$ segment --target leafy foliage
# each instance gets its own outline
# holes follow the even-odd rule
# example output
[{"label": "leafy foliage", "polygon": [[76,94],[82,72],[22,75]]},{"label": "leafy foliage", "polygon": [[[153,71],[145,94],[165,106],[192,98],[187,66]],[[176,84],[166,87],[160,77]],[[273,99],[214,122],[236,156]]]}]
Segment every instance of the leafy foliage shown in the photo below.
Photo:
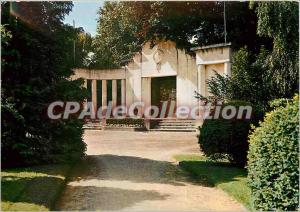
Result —
[{"label": "leafy foliage", "polygon": [[257,2],[256,12],[258,17],[258,25],[257,31],[260,36],[265,36],[272,37],[276,48],[281,48],[285,50],[289,49],[292,51],[288,52],[292,55],[298,51],[297,42],[298,44],[298,34],[297,34],[299,23],[298,17],[299,5],[297,2]]},{"label": "leafy foliage", "polygon": [[276,96],[276,91],[272,90],[270,85],[272,78],[271,74],[267,70],[266,58],[269,52],[262,47],[260,54],[256,56],[252,54],[245,48],[241,48],[240,50],[233,54],[232,76],[225,76],[215,73],[215,76],[207,81],[208,87],[212,95],[220,99],[228,100],[237,99],[250,102],[255,105],[260,107],[266,110],[268,106],[268,101],[269,101]]},{"label": "leafy foliage", "polygon": [[299,8],[297,2],[260,2],[255,5],[258,18],[258,27],[257,31],[259,36],[266,36],[273,39],[273,46],[271,49],[261,46],[259,54],[244,48],[241,49],[233,55],[232,77],[222,76],[218,75],[212,79],[208,81],[208,85],[211,92],[214,96],[225,99],[239,99],[249,101],[254,104],[259,105],[267,111],[269,108],[268,102],[277,98],[290,98],[298,91],[299,79],[298,77],[299,73],[298,48],[299,45],[298,30],[299,25],[298,20],[298,14]]},{"label": "leafy foliage", "polygon": [[121,119],[107,119],[106,121],[106,125],[108,126],[131,127],[144,127],[144,119],[136,119],[128,118],[125,118]]},{"label": "leafy foliage", "polygon": [[[251,119],[246,119],[243,115],[242,119],[238,119],[237,116],[231,119],[225,119],[221,118],[215,119],[205,119],[203,124],[200,128],[199,144],[202,151],[208,156],[215,159],[219,159],[227,156],[230,161],[238,166],[244,167],[246,163],[247,159],[247,154],[248,146],[247,137],[252,123],[255,123],[258,118],[259,114],[257,111],[253,111]],[[247,102],[237,101],[233,101],[227,103],[223,105],[221,110],[222,112],[223,108],[230,105],[235,107],[238,112],[239,106],[251,106],[251,104]],[[214,117],[216,112],[214,110],[211,115]]]},{"label": "leafy foliage", "polygon": [[88,33],[84,32],[85,31],[81,28],[77,28],[75,31],[75,39],[74,37],[75,43],[75,56],[74,67],[79,68],[88,68],[94,64],[95,63],[94,52],[93,43],[92,45],[93,40],[92,36]]},{"label": "leafy foliage", "polygon": [[118,66],[125,61],[131,59],[132,55],[139,50],[144,40],[138,36],[145,22],[150,18],[151,10],[151,2],[105,2],[104,6],[98,12],[99,15],[97,32],[98,34],[95,39],[94,44],[96,51],[97,64],[94,65],[98,67],[113,68]]},{"label": "leafy foliage", "polygon": [[10,33],[10,37],[2,41],[2,76],[2,91],[1,95],[2,103],[2,163],[4,167],[17,165],[69,161],[84,155],[85,145],[82,140],[82,121],[76,119],[53,121],[48,118],[46,114],[47,106],[54,101],[83,101],[85,93],[81,86],[82,80],[70,81],[69,77],[72,73],[71,68],[73,64],[72,51],[73,37],[69,27],[63,25],[62,20],[65,14],[68,14],[72,7],[72,3],[66,2],[15,2],[9,3],[1,3],[3,27]]},{"label": "leafy foliage", "polygon": [[258,17],[258,34],[262,36],[268,36],[273,38],[273,50],[268,59],[269,70],[273,73],[272,87],[277,91],[279,97],[286,97],[291,98],[296,90],[298,89],[299,81],[299,40],[299,4],[296,2],[260,2],[256,10]]},{"label": "leafy foliage", "polygon": [[277,107],[269,113],[267,113],[265,118],[249,137],[250,139],[250,147],[248,157],[249,161],[248,166],[249,173],[248,178],[252,193],[255,209],[267,211],[276,210],[280,210],[297,211],[299,208],[299,157],[298,153],[299,131],[299,98],[298,95],[294,97],[293,101],[288,103],[286,100],[276,101]]},{"label": "leafy foliage", "polygon": [[[97,35],[94,42],[98,63],[94,66],[101,67],[115,67],[132,58],[135,53],[140,50],[144,42],[149,41],[155,44],[156,40],[170,40],[175,42],[178,48],[183,48],[189,50],[189,47],[224,42],[223,6],[223,2],[169,2],[106,2],[99,12],[98,26]],[[226,2],[227,18],[227,40],[232,41],[235,48],[245,45],[251,46],[256,51],[256,47],[262,43],[269,45],[268,39],[262,38],[258,38],[256,34],[256,27],[257,19],[254,11],[249,9],[248,3],[244,2]]]}]

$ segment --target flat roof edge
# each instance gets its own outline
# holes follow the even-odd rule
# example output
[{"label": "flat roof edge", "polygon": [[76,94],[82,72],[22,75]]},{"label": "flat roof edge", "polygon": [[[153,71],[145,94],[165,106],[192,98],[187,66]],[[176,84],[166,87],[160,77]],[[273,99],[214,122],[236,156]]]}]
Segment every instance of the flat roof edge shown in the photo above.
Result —
[{"label": "flat roof edge", "polygon": [[231,42],[227,43],[213,44],[211,45],[203,46],[190,48],[191,51],[204,50],[204,49],[215,48],[230,46],[231,46]]}]

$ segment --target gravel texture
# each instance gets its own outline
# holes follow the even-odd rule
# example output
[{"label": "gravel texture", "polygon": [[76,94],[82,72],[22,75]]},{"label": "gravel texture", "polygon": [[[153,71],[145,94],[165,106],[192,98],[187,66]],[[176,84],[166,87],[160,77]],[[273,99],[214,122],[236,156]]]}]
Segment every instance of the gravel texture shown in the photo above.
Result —
[{"label": "gravel texture", "polygon": [[77,165],[58,205],[58,209],[63,210],[99,210],[152,211],[245,211],[244,207],[231,198],[224,192],[216,188],[203,186],[191,181],[182,170],[180,170],[172,156],[179,154],[200,154],[195,133],[141,132],[109,131],[99,131],[87,130],[84,135],[84,139],[87,144],[87,156],[81,163]]}]

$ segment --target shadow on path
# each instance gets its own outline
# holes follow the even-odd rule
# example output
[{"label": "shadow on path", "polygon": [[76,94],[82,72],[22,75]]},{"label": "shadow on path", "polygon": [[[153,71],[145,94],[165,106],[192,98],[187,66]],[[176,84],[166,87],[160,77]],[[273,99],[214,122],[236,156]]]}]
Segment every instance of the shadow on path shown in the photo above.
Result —
[{"label": "shadow on path", "polygon": [[[178,166],[166,161],[160,161],[147,159],[138,157],[111,155],[90,155],[80,162],[75,168],[62,198],[57,208],[61,210],[120,210],[143,205],[142,208],[145,207],[145,203],[149,201],[159,204],[163,201],[167,200],[171,203],[170,198],[174,198],[177,192],[187,192],[187,190],[179,189],[192,184],[211,186],[204,182],[195,180],[189,176]],[[175,202],[172,204],[180,204],[180,202]],[[208,195],[203,191],[204,196]],[[184,193],[180,194],[184,197]]]},{"label": "shadow on path", "polygon": [[139,183],[161,183],[174,185],[178,186],[182,186],[185,184],[179,183],[187,180],[183,171],[177,166],[169,162],[163,161],[159,161],[137,157],[126,156],[110,155],[94,155],[88,156],[74,169],[72,180],[90,179],[109,180],[114,180],[129,181]]},{"label": "shadow on path", "polygon": [[[68,184],[63,196],[57,207],[62,210],[119,210],[136,204],[142,201],[163,200],[169,196],[166,194],[161,194],[157,191],[141,188],[141,185],[156,184],[167,184],[175,186],[184,186],[183,181],[186,181],[182,170],[177,166],[169,162],[152,160],[138,157],[121,156],[113,155],[90,155],[80,162],[75,168],[70,178],[70,183]],[[130,185],[126,187],[116,188],[115,184],[123,185],[127,184]],[[129,187],[131,186],[137,185],[139,187]]]},{"label": "shadow on path", "polygon": [[132,190],[113,188],[102,187],[88,186],[83,187],[73,186],[68,186],[68,190],[67,188],[69,198],[67,199],[72,200],[67,203],[66,202],[62,204],[62,210],[85,210],[89,211],[98,210],[120,210],[127,207],[131,206],[139,202],[147,200],[164,200],[168,195],[162,195],[155,191],[141,190],[138,191]]}]

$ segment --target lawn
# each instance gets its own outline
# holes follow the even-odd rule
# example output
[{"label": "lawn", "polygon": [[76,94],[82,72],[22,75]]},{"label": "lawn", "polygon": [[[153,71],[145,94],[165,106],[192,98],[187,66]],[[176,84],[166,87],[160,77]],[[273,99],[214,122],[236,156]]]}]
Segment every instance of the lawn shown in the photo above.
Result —
[{"label": "lawn", "polygon": [[46,165],[44,166],[38,166],[23,168],[7,169],[3,169],[1,173],[1,209],[4,210],[14,211],[18,210],[27,211],[37,210],[42,211],[54,209],[55,203],[64,187],[66,180],[66,178],[69,173],[71,169],[71,165]]},{"label": "lawn", "polygon": [[225,162],[218,162],[208,161],[205,156],[191,155],[178,155],[174,157],[179,162],[179,166],[184,170],[188,172],[191,178],[199,183],[203,184],[207,186],[213,186],[222,189],[241,203],[248,209],[250,210],[252,209],[251,205],[250,196],[250,189],[247,185],[247,173],[245,169],[231,167],[229,163]]}]

